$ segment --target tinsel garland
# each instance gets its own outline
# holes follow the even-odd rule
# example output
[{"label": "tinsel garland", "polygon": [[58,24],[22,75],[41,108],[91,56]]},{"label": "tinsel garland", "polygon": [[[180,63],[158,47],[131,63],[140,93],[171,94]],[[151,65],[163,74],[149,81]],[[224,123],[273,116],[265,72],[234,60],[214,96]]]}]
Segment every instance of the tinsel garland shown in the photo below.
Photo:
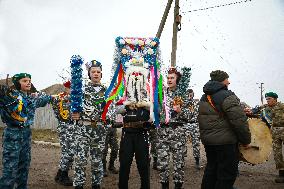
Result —
[{"label": "tinsel garland", "polygon": [[[123,82],[123,72],[122,65],[120,64],[115,74],[115,80],[113,78],[109,87],[105,93],[105,97],[107,97],[106,102],[106,106],[105,104],[104,109],[102,115],[102,120],[104,121],[106,120],[106,116],[108,111],[108,109],[113,100],[117,97],[118,94],[122,92],[123,89],[124,91]],[[118,77],[118,83],[115,88],[109,96],[109,94],[114,86],[115,81],[117,77]]]},{"label": "tinsel garland", "polygon": [[182,76],[179,83],[177,87],[179,89],[177,90],[178,94],[177,95],[182,97],[187,95],[186,93],[188,89],[190,81],[191,75],[191,68],[187,67],[183,67],[182,66],[181,71]]},{"label": "tinsel garland", "polygon": [[70,62],[71,64],[71,92],[70,96],[71,106],[71,112],[82,112],[83,108],[83,91],[82,86],[83,88],[82,71],[83,58],[79,55],[73,55],[71,58]]},{"label": "tinsel garland", "polygon": [[157,127],[158,127],[160,123],[159,114],[159,98],[158,98],[159,96],[158,91],[159,93],[158,84],[158,77],[157,64],[155,64],[153,65],[154,71],[154,91],[153,89],[154,93],[154,118],[155,118],[154,122],[156,126]]},{"label": "tinsel garland", "polygon": [[63,107],[63,102],[67,100],[65,99],[64,99],[67,94],[65,92],[61,92],[63,93],[60,93],[58,99],[59,97],[59,102],[58,107],[59,113],[62,119],[63,118],[65,120],[67,120],[69,116],[69,110],[65,109],[65,111]]}]

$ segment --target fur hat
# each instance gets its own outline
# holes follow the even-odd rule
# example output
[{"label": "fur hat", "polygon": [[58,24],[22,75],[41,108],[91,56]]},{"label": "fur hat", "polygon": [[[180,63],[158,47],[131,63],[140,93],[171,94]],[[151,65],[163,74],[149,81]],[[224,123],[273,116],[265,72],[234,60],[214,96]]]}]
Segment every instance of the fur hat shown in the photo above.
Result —
[{"label": "fur hat", "polygon": [[216,71],[212,71],[210,74],[211,79],[212,81],[216,81],[220,82],[224,81],[224,80],[229,78],[229,75],[225,72],[221,70],[214,70]]}]

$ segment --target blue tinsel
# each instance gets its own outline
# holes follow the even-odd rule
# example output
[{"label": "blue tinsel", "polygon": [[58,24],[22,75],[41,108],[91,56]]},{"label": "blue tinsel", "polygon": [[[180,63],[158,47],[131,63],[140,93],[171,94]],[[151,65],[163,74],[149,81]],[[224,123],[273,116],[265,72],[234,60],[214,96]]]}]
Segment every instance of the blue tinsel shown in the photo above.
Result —
[{"label": "blue tinsel", "polygon": [[83,87],[82,78],[82,68],[83,60],[81,56],[77,55],[73,55],[71,58],[70,62],[71,64],[71,92],[70,96],[71,104],[71,112],[82,112],[83,108],[83,92],[82,85]]}]

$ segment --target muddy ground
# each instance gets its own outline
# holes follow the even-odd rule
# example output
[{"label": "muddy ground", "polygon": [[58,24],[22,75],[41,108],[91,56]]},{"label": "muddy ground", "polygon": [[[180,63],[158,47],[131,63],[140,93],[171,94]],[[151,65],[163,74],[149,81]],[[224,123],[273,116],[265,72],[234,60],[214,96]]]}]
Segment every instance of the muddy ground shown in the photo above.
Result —
[{"label": "muddy ground", "polygon": [[[32,160],[30,169],[29,184],[30,189],[63,189],[74,188],[72,187],[67,187],[61,186],[55,183],[54,179],[57,169],[60,153],[60,149],[56,147],[36,144],[32,144]],[[271,155],[268,162],[259,165],[253,166],[241,163],[240,168],[240,175],[237,179],[235,186],[239,189],[284,189],[284,184],[278,184],[274,183],[274,179],[277,175],[277,171],[275,170],[273,156]],[[188,151],[185,173],[185,180],[184,189],[196,189],[200,188],[201,181],[206,161],[204,150],[202,148],[202,162],[203,168],[199,171],[194,168],[194,166],[191,148],[191,144],[189,142]],[[139,188],[140,182],[138,173],[135,162],[133,162],[131,172],[129,184],[129,189]],[[110,175],[103,179],[102,189],[110,189],[117,188],[118,179],[118,175]],[[160,186],[157,171],[151,170],[151,188],[156,189],[160,188]],[[85,188],[90,188],[90,174],[88,174],[87,185]],[[0,160],[2,163],[2,147],[0,144]],[[2,173],[2,165],[0,165],[0,176]],[[90,169],[89,166],[87,172],[90,173]],[[71,175],[73,174],[73,170],[71,170]],[[170,187],[173,188],[172,182]],[[118,163],[116,160],[116,164],[118,167]]]}]

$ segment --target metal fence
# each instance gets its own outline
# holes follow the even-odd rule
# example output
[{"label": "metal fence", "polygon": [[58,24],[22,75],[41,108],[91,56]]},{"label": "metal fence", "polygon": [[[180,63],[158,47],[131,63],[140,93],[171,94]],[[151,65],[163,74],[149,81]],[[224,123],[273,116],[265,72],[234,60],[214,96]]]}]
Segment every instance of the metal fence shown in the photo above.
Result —
[{"label": "metal fence", "polygon": [[[32,128],[39,129],[49,129],[56,130],[56,128],[58,124],[57,119],[56,119],[53,111],[51,105],[47,105],[47,106],[40,108],[39,108],[36,110],[34,123],[32,126]],[[0,127],[3,127],[4,125],[0,118]]]}]

